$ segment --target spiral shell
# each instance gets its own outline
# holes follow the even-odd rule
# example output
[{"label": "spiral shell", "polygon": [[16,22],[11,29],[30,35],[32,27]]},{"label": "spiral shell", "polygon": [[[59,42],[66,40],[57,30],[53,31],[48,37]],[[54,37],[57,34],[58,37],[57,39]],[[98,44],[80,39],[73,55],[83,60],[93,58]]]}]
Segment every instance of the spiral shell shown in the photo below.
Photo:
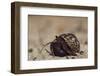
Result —
[{"label": "spiral shell", "polygon": [[56,36],[56,39],[52,42],[51,42],[50,46],[51,52],[52,52],[54,56],[64,57],[65,56],[75,56],[78,54],[75,54],[80,52],[80,44],[77,38],[74,34],[70,33],[66,33],[68,34],[61,34],[60,36]]}]

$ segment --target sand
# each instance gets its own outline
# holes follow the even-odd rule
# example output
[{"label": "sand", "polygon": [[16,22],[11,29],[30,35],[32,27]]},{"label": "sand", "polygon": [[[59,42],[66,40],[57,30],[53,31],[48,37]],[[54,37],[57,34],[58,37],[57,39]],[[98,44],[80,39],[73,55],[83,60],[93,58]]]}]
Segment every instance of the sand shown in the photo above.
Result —
[{"label": "sand", "polygon": [[[28,60],[51,60],[66,59],[80,59],[87,58],[88,56],[88,45],[87,41],[88,43],[87,35],[88,37],[87,28],[88,30],[87,22],[87,18],[85,17],[69,17],[47,16],[29,16],[28,19],[29,17],[28,23],[29,27],[28,31],[29,29],[28,35],[29,33],[28,42]],[[84,51],[82,52],[77,54],[77,56],[71,56],[59,57],[50,55],[51,50],[50,49],[50,44],[45,47],[43,46],[46,44],[53,41],[55,38],[55,36],[59,36],[59,35],[64,33],[73,33],[78,39],[80,43],[80,51]],[[42,48],[42,52],[41,50]]]}]

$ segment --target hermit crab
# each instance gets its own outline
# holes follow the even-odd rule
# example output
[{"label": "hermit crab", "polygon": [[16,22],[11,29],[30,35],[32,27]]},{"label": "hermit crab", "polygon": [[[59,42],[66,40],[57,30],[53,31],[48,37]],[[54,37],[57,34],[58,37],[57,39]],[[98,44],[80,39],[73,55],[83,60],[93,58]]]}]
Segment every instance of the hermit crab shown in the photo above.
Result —
[{"label": "hermit crab", "polygon": [[50,51],[48,53],[53,56],[63,57],[68,56],[77,56],[77,53],[80,53],[80,43],[75,35],[71,33],[66,33],[68,34],[62,34],[58,36],[56,36],[56,38],[51,42],[46,45],[50,44]]}]

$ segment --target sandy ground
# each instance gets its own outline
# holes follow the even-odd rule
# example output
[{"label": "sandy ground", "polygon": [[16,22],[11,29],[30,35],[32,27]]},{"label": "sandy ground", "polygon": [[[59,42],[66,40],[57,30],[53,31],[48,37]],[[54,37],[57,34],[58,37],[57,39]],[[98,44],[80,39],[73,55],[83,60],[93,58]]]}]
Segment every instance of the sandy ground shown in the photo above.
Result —
[{"label": "sandy ground", "polygon": [[[28,35],[29,33],[28,42],[29,43],[28,46],[29,46],[28,51],[28,60],[50,60],[65,59],[71,59],[86,58],[88,57],[88,48],[87,43],[88,45],[87,41],[88,43],[87,38],[87,33],[88,35],[87,30],[88,29],[87,22],[87,18],[85,17],[62,17],[58,16],[60,17],[56,16],[32,16],[34,15],[27,17],[29,18],[28,23],[29,27],[28,31],[29,29]],[[84,51],[80,53],[82,54],[78,54],[77,56],[71,56],[61,57],[51,56],[47,51],[47,49],[50,53],[51,52],[50,49],[50,45],[46,46],[43,50],[42,47],[43,49],[44,45],[54,40],[56,35],[59,36],[60,34],[64,34],[62,33],[73,33],[78,39],[80,43],[80,51]],[[42,48],[42,52],[41,50]]]}]

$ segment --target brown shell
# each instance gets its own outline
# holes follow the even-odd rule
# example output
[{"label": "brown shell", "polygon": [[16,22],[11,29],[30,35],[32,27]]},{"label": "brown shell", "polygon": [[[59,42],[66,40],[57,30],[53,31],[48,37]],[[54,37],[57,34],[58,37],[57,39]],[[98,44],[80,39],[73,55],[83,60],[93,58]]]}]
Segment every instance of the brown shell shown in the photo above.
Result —
[{"label": "brown shell", "polygon": [[62,37],[71,49],[76,52],[80,52],[80,44],[77,38],[74,34],[70,33],[66,34],[63,34],[59,36]]},{"label": "brown shell", "polygon": [[80,44],[77,38],[74,34],[69,33],[67,34],[61,34],[60,36],[56,36],[56,38],[52,43],[51,41],[50,47],[51,51],[54,56],[64,57],[65,56],[77,56],[76,52],[77,53],[78,52],[79,54],[80,50]]}]

